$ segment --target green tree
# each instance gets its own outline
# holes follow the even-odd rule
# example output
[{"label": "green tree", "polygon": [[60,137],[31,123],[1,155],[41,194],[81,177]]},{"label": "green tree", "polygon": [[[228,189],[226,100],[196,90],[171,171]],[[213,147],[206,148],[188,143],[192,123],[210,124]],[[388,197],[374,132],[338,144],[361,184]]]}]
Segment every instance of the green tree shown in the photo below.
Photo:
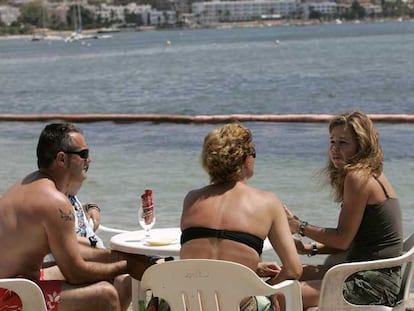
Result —
[{"label": "green tree", "polygon": [[351,18],[354,19],[363,19],[365,16],[365,10],[360,4],[357,0],[355,0],[352,2],[351,9]]},{"label": "green tree", "polygon": [[126,8],[124,11],[125,19],[125,23],[128,24],[135,24],[139,26],[143,25],[144,23],[143,19],[141,14],[137,14],[133,12],[129,12]]},{"label": "green tree", "polygon": [[43,27],[48,22],[47,17],[47,11],[40,1],[32,1],[34,2],[29,2],[23,5],[20,9],[20,15],[18,19],[18,21],[20,24],[36,26],[37,27]]},{"label": "green tree", "polygon": [[413,9],[410,9],[410,8],[407,4],[400,0],[397,0],[393,2],[384,2],[383,5],[383,15],[386,17],[399,17],[409,15],[413,16],[412,15]]},{"label": "green tree", "polygon": [[309,14],[309,19],[315,19],[320,20],[322,18],[322,14],[320,12],[313,9],[312,8]]},{"label": "green tree", "polygon": [[[81,18],[82,26],[82,28],[89,29],[87,28],[92,28],[96,26],[95,21],[95,14],[91,11],[79,5]],[[78,14],[78,6],[76,5],[71,5],[66,14],[66,20],[69,27],[74,28],[79,28]]]}]

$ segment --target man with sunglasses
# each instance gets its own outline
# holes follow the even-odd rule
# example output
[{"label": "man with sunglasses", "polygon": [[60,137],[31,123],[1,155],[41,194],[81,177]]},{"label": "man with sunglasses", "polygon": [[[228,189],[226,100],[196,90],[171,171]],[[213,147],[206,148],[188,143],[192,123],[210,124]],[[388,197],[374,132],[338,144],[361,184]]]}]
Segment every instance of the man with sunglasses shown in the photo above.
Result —
[{"label": "man with sunglasses", "polygon": [[[75,217],[72,205],[68,197],[76,195],[87,176],[87,172],[91,161],[87,144],[81,130],[71,123],[56,123],[47,125],[42,132],[38,141],[37,152],[38,170],[28,175],[8,189],[0,199],[0,278],[23,277],[33,280],[40,286],[44,294],[49,310],[125,310],[129,305],[131,297],[124,297],[111,282],[117,275],[128,274],[139,280],[146,268],[153,263],[151,258],[141,255],[131,255],[104,249],[86,248],[81,253],[75,233]],[[43,259],[48,253],[52,253],[60,270],[65,280],[44,280]],[[5,305],[20,307],[20,301],[14,293],[0,289],[0,309]]]}]

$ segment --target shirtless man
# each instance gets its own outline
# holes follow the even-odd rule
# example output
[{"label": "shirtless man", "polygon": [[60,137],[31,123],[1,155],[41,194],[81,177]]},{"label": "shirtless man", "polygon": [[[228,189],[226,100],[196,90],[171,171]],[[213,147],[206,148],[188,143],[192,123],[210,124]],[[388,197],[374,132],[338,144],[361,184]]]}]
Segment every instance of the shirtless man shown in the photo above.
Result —
[{"label": "shirtless man", "polygon": [[[136,279],[140,279],[144,271],[152,263],[148,256],[126,254],[104,249],[89,248],[89,252],[80,252],[75,230],[75,216],[68,195],[76,195],[85,179],[91,161],[87,144],[81,130],[70,123],[62,124],[48,124],[41,133],[37,148],[38,170],[28,175],[8,189],[0,199],[0,278],[23,277],[33,280],[42,288],[49,310],[88,310],[111,310],[118,311],[127,309],[131,297],[121,297],[111,281],[118,275],[128,273]],[[66,281],[42,280],[42,264],[44,256],[52,253]],[[3,303],[20,304],[13,293],[0,289],[0,310]]]}]

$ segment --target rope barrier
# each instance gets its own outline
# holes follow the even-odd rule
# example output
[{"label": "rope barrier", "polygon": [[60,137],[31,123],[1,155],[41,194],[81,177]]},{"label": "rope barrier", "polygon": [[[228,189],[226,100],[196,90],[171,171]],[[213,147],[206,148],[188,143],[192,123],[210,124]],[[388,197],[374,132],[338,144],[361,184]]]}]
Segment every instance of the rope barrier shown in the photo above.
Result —
[{"label": "rope barrier", "polygon": [[[63,121],[79,123],[88,122],[99,122],[110,121],[120,123],[145,122],[164,123],[225,123],[233,121],[248,122],[286,122],[309,123],[318,123],[327,122],[335,115],[327,114],[282,114],[278,115],[274,114],[238,114],[216,115],[195,115],[155,114],[0,114],[0,121],[7,121],[11,122],[18,121],[28,122]],[[395,123],[414,123],[414,114],[367,114],[374,122]]]}]

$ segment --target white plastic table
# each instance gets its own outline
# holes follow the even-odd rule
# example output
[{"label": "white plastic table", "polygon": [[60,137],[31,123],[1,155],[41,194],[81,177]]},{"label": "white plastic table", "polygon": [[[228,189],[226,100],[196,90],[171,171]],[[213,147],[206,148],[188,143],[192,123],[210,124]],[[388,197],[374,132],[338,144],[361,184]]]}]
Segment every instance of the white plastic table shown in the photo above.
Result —
[{"label": "white plastic table", "polygon": [[[111,238],[109,243],[111,248],[115,250],[133,254],[168,256],[179,256],[180,250],[180,240],[181,232],[180,228],[177,227],[173,228],[169,228],[151,229],[151,236],[149,240],[145,242],[145,231],[143,230],[126,232],[115,235]],[[163,245],[157,245],[159,244],[165,244]]]},{"label": "white plastic table", "polygon": [[[123,232],[115,235],[111,238],[109,243],[111,248],[115,250],[133,254],[168,256],[179,256],[181,244],[180,243],[181,230],[177,227],[167,228],[151,229],[151,236],[149,240],[145,242],[145,231],[143,230]],[[264,241],[263,251],[267,251],[273,249],[268,239]]]},{"label": "white plastic table", "polygon": [[[110,240],[109,244],[112,249],[123,252],[133,254],[168,256],[179,256],[180,250],[180,241],[181,231],[179,227],[171,228],[151,229],[151,236],[148,242],[164,242],[166,245],[155,245],[147,243],[145,239],[145,230],[131,231],[114,235]],[[139,280],[132,278],[132,311],[139,311],[139,301],[140,299],[137,294],[139,291]]]},{"label": "white plastic table", "polygon": [[[112,249],[123,252],[133,254],[169,256],[179,256],[181,244],[180,246],[181,229],[177,227],[167,228],[151,229],[151,236],[149,240],[145,241],[145,231],[143,230],[124,232],[113,236],[110,240],[109,244]],[[139,311],[139,298],[137,294],[139,291],[139,281],[132,278],[132,311]],[[272,247],[268,239],[266,239],[263,247],[263,251],[271,250]]]}]

